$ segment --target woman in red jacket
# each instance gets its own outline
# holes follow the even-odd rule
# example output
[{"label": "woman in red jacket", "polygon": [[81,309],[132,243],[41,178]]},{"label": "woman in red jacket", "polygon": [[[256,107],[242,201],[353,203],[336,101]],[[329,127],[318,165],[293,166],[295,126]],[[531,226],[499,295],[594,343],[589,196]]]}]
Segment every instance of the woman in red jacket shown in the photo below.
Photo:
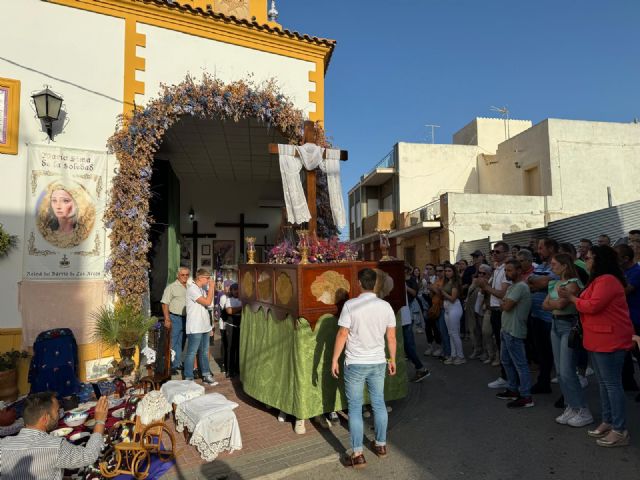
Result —
[{"label": "woman in red jacket", "polygon": [[602,414],[602,422],[596,429],[587,431],[589,435],[598,439],[596,444],[606,447],[612,447],[628,445],[629,435],[626,429],[625,397],[622,382],[622,369],[626,352],[632,348],[633,329],[628,310],[625,293],[626,280],[619,266],[616,252],[612,248],[605,246],[593,246],[584,260],[590,273],[590,282],[578,298],[567,290],[560,290],[558,294],[574,303],[579,313],[584,332],[583,345],[590,352],[591,360],[599,382]]}]

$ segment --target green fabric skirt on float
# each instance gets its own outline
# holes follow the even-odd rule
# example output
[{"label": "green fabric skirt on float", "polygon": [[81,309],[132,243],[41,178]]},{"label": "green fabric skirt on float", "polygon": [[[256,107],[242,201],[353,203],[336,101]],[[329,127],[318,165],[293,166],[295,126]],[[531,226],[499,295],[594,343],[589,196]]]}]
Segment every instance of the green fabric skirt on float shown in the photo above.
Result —
[{"label": "green fabric skirt on float", "polygon": [[[303,318],[296,320],[290,317],[280,320],[261,307],[255,312],[245,305],[242,316],[240,344],[240,375],[244,391],[253,398],[269,406],[283,411],[299,419],[307,419],[325,413],[347,409],[342,372],[343,366],[343,356],[340,361],[341,376],[336,380],[331,374],[331,362],[336,334],[338,329],[337,317],[328,314],[319,319],[313,332],[308,321]],[[397,314],[397,355],[397,372],[395,376],[385,376],[385,401],[396,400],[407,396],[408,384],[400,316]]]}]

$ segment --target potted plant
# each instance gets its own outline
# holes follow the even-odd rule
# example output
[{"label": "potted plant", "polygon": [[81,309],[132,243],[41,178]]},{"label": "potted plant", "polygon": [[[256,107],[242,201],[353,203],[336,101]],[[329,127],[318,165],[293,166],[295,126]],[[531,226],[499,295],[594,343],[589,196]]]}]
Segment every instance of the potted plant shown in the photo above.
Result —
[{"label": "potted plant", "polygon": [[9,401],[13,401],[18,397],[17,376],[17,365],[20,358],[29,358],[29,353],[25,351],[11,350],[11,351],[0,354],[0,400]]},{"label": "potted plant", "polygon": [[125,302],[119,302],[113,307],[104,305],[91,315],[95,322],[93,339],[106,346],[119,349],[120,361],[114,360],[110,373],[119,377],[130,375],[135,367],[134,357],[136,349],[141,343],[148,330],[157,323],[156,317],[150,317],[144,314],[136,307]]}]

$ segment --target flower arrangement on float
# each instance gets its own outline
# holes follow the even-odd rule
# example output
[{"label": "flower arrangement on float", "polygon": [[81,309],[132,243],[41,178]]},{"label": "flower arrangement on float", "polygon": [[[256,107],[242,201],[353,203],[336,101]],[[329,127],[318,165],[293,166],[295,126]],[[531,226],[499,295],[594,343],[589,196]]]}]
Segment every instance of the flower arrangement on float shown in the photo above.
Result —
[{"label": "flower arrangement on float", "polygon": [[[307,255],[308,263],[338,263],[358,260],[358,247],[348,242],[341,242],[337,236],[333,236],[328,239],[308,239],[308,251]],[[268,263],[277,264],[299,264],[302,260],[302,253],[300,248],[289,240],[285,240],[271,249],[268,254]]]},{"label": "flower arrangement on float", "polygon": [[[120,117],[116,133],[108,140],[109,151],[116,155],[119,165],[114,180],[109,204],[104,216],[105,227],[110,230],[109,237],[113,249],[104,269],[111,277],[110,289],[127,303],[138,304],[142,295],[148,290],[148,261],[147,254],[151,246],[147,236],[152,220],[149,214],[150,186],[154,154],[161,144],[165,132],[183,116],[189,115],[196,118],[238,122],[242,119],[253,118],[263,123],[269,128],[276,128],[291,144],[298,144],[302,142],[304,114],[282,93],[274,80],[257,84],[251,78],[227,84],[205,73],[199,83],[189,76],[178,85],[162,85],[160,94],[157,98],[150,100],[144,108],[137,108],[129,115]],[[317,125],[317,142],[323,146],[328,146],[323,129]]]}]

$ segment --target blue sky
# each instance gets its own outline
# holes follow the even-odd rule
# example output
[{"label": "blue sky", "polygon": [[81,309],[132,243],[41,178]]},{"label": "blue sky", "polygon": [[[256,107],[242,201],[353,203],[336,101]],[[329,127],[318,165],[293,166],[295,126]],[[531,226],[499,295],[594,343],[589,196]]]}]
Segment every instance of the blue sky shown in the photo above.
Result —
[{"label": "blue sky", "polygon": [[452,134],[477,116],[495,116],[488,108],[493,105],[508,105],[512,118],[529,119],[536,123],[546,118],[557,118],[629,122],[640,115],[640,0],[390,0],[328,0],[324,1],[278,0],[279,20],[286,28],[339,41],[326,78],[326,128],[335,145],[350,150],[350,160],[343,165],[343,186],[346,191],[399,141],[428,141],[425,124],[437,124],[436,143],[450,143]]}]

